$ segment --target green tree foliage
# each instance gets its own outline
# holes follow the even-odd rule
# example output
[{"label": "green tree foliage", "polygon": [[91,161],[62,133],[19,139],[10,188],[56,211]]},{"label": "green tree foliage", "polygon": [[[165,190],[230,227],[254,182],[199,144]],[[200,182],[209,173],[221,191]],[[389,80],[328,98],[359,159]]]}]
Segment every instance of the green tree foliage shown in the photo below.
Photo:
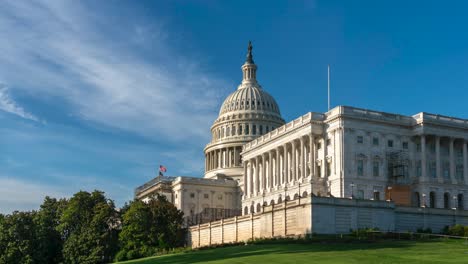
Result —
[{"label": "green tree foliage", "polygon": [[61,216],[58,228],[64,241],[62,254],[63,252],[64,263],[103,263],[111,261],[117,249],[118,233],[117,234],[118,220],[118,215],[115,209],[114,203],[106,198],[103,193],[99,191],[89,192],[80,191],[73,196],[69,201]]},{"label": "green tree foliage", "polygon": [[137,200],[133,201],[127,206],[122,218],[122,230],[119,236],[121,247],[120,251],[115,258],[121,260],[131,259],[153,255],[159,250],[173,248],[181,245],[183,238],[182,229],[183,213],[179,210],[163,196],[154,196],[148,203]]},{"label": "green tree foliage", "polygon": [[63,260],[62,253],[62,240],[61,235],[57,228],[60,222],[61,215],[67,204],[65,199],[58,200],[47,196],[44,201],[39,210],[35,216],[34,221],[36,228],[36,238],[38,241],[38,246],[36,249],[38,256],[39,263],[59,263]]},{"label": "green tree foliage", "polygon": [[2,216],[0,222],[0,263],[23,263],[27,264],[32,263],[39,263],[36,248],[38,244],[36,237],[36,231],[34,221],[34,219],[36,212],[15,212],[10,215]]}]

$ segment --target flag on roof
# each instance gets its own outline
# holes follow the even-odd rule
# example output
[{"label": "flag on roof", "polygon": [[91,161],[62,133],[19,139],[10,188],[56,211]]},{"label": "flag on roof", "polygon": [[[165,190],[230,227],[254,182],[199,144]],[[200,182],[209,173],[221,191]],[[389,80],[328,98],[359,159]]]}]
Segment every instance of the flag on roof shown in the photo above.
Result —
[{"label": "flag on roof", "polygon": [[167,170],[167,168],[165,166],[161,165],[159,167],[159,171],[162,172],[166,172]]}]

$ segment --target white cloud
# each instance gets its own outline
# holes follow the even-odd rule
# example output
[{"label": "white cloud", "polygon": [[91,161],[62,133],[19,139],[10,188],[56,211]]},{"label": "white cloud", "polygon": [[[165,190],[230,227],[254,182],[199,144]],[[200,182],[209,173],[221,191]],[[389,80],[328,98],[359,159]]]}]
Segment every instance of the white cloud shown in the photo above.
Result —
[{"label": "white cloud", "polygon": [[[11,89],[22,89],[32,96],[59,98],[71,106],[72,114],[86,120],[107,126],[133,132],[151,138],[164,138],[172,141],[207,142],[209,135],[209,128],[216,115],[216,107],[219,103],[220,87],[227,87],[224,82],[208,74],[199,71],[196,63],[189,59],[178,55],[166,43],[169,35],[164,27],[153,22],[128,20],[119,22],[111,19],[106,20],[106,14],[97,13],[76,2],[33,2],[7,1],[0,4],[0,37],[9,41],[0,42],[1,78],[6,80]],[[138,52],[154,45],[151,56]]]},{"label": "white cloud", "polygon": [[0,110],[22,117],[22,118],[31,120],[36,121],[40,121],[37,117],[26,111],[13,100],[10,96],[8,92],[8,90],[6,86],[0,84]]}]

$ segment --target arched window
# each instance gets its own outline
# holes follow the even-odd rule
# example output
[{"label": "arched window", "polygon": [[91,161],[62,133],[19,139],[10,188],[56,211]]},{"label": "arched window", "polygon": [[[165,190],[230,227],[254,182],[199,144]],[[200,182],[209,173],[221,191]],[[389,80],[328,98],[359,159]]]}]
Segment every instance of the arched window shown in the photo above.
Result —
[{"label": "arched window", "polygon": [[307,191],[304,191],[302,195],[302,198],[306,198],[308,195]]},{"label": "arched window", "polygon": [[444,194],[444,209],[449,209],[450,207],[450,194],[446,192]]},{"label": "arched window", "polygon": [[235,125],[232,125],[232,130],[231,128],[232,134],[232,136],[235,136],[236,134],[236,130]]},{"label": "arched window", "polygon": [[270,203],[270,205],[274,205],[275,204],[274,200],[271,200]]},{"label": "arched window", "polygon": [[229,137],[230,135],[230,129],[229,125],[226,129],[226,136]]},{"label": "arched window", "polygon": [[249,211],[248,212],[248,208],[247,205],[244,209],[244,215],[248,215]]},{"label": "arched window", "polygon": [[260,203],[257,203],[257,207],[256,205],[257,209],[256,207],[257,211],[255,212],[259,213],[257,212],[261,212],[261,207]]},{"label": "arched window", "polygon": [[254,205],[251,205],[250,212],[251,214],[255,213],[255,210]]},{"label": "arched window", "polygon": [[226,128],[222,127],[221,132],[221,137],[224,138],[225,136],[225,129]]},{"label": "arched window", "polygon": [[435,192],[430,192],[429,203],[430,201],[429,206],[431,208],[435,208],[436,195]]}]

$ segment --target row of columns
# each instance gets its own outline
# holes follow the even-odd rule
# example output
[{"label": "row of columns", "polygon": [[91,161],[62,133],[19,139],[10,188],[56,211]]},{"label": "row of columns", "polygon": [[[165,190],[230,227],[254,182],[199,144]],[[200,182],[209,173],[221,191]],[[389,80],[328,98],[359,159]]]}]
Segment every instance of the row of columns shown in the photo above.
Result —
[{"label": "row of columns", "polygon": [[[456,173],[456,163],[454,150],[454,146],[455,138],[449,138],[449,159],[450,165],[449,169],[450,173],[450,180],[452,184],[457,184]],[[421,172],[423,181],[428,181],[429,179],[427,169],[427,163],[426,140],[426,135],[421,135]],[[443,183],[444,179],[442,173],[442,168],[440,150],[440,137],[435,135],[435,144],[436,166],[436,177],[439,183]],[[462,147],[463,171],[463,179],[465,183],[468,183],[468,159],[467,140],[463,140]]]},{"label": "row of columns", "polygon": [[225,148],[217,149],[210,151],[205,154],[205,171],[208,171],[216,169],[226,168],[237,167],[241,166],[241,162],[240,155],[242,148],[243,147],[238,146],[234,147],[229,147]]},{"label": "row of columns", "polygon": [[315,174],[317,168],[315,162],[317,154],[314,135],[310,134],[293,140],[259,155],[244,161],[244,195],[251,197],[270,190],[277,189],[282,186],[287,186]]}]

